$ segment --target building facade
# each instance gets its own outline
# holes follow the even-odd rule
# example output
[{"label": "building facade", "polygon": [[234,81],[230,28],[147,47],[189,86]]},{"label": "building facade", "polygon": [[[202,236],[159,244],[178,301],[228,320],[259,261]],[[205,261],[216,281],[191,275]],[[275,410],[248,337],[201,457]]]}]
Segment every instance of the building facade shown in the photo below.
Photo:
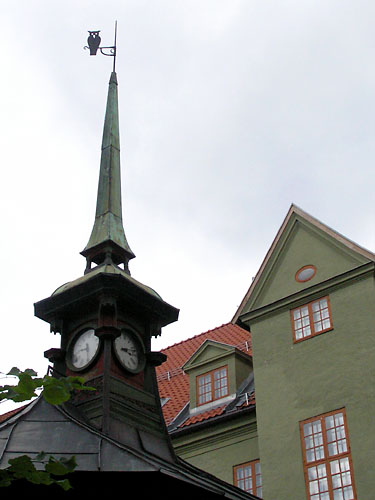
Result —
[{"label": "building facade", "polygon": [[[292,205],[261,266],[232,321],[232,326],[241,327],[247,334],[252,359],[251,370],[251,412],[219,398],[210,410],[194,410],[200,389],[193,377],[195,359],[188,352],[181,366],[190,382],[189,393],[185,392],[185,406],[172,418],[166,405],[163,413],[168,416],[169,429],[176,451],[193,463],[228,479],[231,473],[233,483],[256,494],[256,483],[263,485],[257,494],[265,499],[354,500],[372,498],[375,481],[372,469],[375,463],[374,388],[375,377],[374,316],[375,305],[374,278],[375,255],[347,239],[297,207]],[[214,340],[215,329],[203,335],[204,340],[196,354],[210,358],[206,338]],[[224,344],[234,345],[237,341],[227,325],[226,337],[219,340]],[[232,411],[232,421],[222,424],[218,415],[225,407],[227,415]],[[168,397],[168,391],[159,372],[159,389],[164,397]],[[174,350],[184,352],[181,346],[176,345],[164,351],[167,355]],[[212,364],[213,369],[225,363]],[[189,403],[193,409],[187,410]]]}]

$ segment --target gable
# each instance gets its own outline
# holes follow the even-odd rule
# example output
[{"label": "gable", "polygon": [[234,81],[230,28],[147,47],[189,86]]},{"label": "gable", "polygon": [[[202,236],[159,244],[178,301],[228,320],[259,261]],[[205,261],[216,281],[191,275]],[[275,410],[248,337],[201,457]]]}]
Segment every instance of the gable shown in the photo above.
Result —
[{"label": "gable", "polygon": [[[296,207],[292,206],[259,271],[234,318],[234,322],[240,315],[273,303],[280,299],[284,298],[357,268],[374,260],[375,256],[334,231]],[[316,271],[314,276],[306,282],[297,281],[296,276],[297,271],[305,266],[314,266]]]},{"label": "gable", "polygon": [[214,341],[210,340],[206,340],[200,347],[183,366],[183,371],[188,372],[190,368],[194,368],[216,360],[226,356],[231,353],[236,349],[232,346]]}]

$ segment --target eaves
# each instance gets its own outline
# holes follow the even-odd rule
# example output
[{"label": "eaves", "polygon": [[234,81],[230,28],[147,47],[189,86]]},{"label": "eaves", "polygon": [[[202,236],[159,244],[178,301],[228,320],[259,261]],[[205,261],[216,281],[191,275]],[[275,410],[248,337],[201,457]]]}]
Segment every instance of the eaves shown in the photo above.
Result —
[{"label": "eaves", "polygon": [[198,431],[203,430],[211,426],[229,421],[233,419],[239,418],[256,411],[255,410],[255,405],[250,405],[243,408],[234,410],[214,417],[209,418],[209,419],[182,427],[176,429],[170,432],[171,438],[183,436]]}]

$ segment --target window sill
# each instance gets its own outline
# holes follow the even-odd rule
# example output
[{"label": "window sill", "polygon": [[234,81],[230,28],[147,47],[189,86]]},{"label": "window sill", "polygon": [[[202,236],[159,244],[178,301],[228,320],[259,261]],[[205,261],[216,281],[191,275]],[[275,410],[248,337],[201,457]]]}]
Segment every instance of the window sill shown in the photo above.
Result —
[{"label": "window sill", "polygon": [[333,326],[329,328],[321,331],[302,338],[301,339],[297,339],[293,338],[293,344],[297,344],[315,337],[319,336],[323,334],[334,330]]},{"label": "window sill", "polygon": [[228,403],[232,401],[236,398],[236,394],[233,394],[226,396],[195,407],[190,409],[189,411],[190,415],[195,415],[210,410]]}]

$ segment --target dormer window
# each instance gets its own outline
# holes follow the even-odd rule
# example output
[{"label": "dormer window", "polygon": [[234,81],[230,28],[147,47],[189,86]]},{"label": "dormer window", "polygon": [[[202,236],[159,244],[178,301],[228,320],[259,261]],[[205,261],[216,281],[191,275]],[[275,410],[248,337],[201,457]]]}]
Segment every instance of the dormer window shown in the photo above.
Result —
[{"label": "dormer window", "polygon": [[234,399],[240,384],[244,382],[252,371],[252,358],[236,346],[208,339],[206,339],[182,367],[184,373],[189,376],[189,411],[190,415],[198,414],[227,404]]},{"label": "dormer window", "polygon": [[214,370],[197,377],[197,401],[198,405],[202,405],[209,402],[219,399],[228,395],[228,373],[227,366]]}]

